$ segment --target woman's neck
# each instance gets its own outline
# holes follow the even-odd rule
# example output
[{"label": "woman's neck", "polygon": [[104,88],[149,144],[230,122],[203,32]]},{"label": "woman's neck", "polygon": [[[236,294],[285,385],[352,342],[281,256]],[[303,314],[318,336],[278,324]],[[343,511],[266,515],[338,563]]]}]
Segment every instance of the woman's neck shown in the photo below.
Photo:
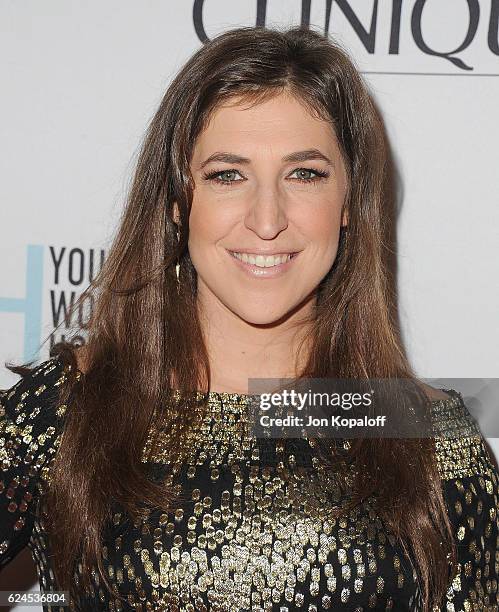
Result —
[{"label": "woman's neck", "polygon": [[[275,325],[257,325],[248,323],[221,304],[210,308],[209,312],[204,311],[204,316],[200,314],[200,321],[210,361],[211,377],[210,390],[219,392],[248,393],[253,392],[248,386],[249,379],[271,379],[293,378],[305,366],[306,358],[309,348],[307,341],[311,339],[310,323],[299,323],[303,318],[303,312],[296,313],[291,317]],[[300,340],[306,338],[300,353]]]}]

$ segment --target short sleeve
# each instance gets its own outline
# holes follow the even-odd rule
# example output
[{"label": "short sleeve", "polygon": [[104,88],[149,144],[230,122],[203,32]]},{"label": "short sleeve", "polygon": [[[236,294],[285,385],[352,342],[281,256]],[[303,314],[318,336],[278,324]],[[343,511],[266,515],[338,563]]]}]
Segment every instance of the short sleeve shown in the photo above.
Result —
[{"label": "short sleeve", "polygon": [[60,387],[66,377],[67,371],[61,362],[56,359],[51,359],[38,366],[9,389],[0,391],[0,569],[9,563],[28,544],[33,528],[36,506],[43,488],[42,484],[60,441],[60,433],[65,406],[59,405],[58,399]]},{"label": "short sleeve", "polygon": [[447,591],[445,604],[436,611],[456,612],[476,610],[499,610],[498,586],[499,570],[499,475],[487,448],[479,426],[468,410],[461,395],[455,391],[451,400],[438,402],[433,405],[437,434],[436,441],[437,462],[442,482],[449,517],[453,528],[457,551],[458,573]]}]

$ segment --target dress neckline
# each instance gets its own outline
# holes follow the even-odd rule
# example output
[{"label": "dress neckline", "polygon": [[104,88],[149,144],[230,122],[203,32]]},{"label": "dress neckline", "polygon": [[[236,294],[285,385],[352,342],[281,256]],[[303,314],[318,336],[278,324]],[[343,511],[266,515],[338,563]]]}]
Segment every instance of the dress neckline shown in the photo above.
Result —
[{"label": "dress neckline", "polygon": [[[196,391],[196,399],[200,399],[205,395],[210,403],[223,404],[231,403],[236,404],[246,403],[250,400],[258,397],[258,394],[247,394],[234,392],[209,390],[208,392]],[[461,404],[463,401],[462,394],[457,390],[450,388],[439,388],[437,389],[446,393],[450,396],[444,399],[436,399],[430,400],[431,405],[442,406]],[[75,370],[79,377],[83,377],[86,375],[76,366]],[[56,355],[55,359],[64,365],[64,362]],[[174,393],[179,390],[172,389]]]}]

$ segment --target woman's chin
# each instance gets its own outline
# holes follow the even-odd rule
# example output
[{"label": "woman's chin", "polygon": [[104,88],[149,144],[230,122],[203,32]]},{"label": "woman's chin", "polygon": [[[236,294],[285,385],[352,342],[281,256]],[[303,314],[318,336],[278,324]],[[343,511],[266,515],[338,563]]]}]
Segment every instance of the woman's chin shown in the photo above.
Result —
[{"label": "woman's chin", "polygon": [[262,326],[282,323],[287,317],[291,316],[292,308],[283,306],[274,308],[265,305],[261,305],[258,307],[249,308],[246,306],[241,308],[235,307],[231,309],[239,318],[249,324]]}]

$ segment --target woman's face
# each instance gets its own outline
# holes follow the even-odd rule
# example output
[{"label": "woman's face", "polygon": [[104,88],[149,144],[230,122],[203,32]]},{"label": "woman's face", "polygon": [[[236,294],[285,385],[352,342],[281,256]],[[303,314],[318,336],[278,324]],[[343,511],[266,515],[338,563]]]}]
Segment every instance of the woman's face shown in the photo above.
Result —
[{"label": "woman's face", "polygon": [[[342,211],[347,185],[346,174],[335,135],[330,123],[315,119],[295,98],[282,94],[249,109],[244,109],[244,104],[222,106],[214,114],[208,126],[198,137],[190,164],[195,186],[189,222],[189,253],[198,276],[198,300],[204,311],[224,308],[250,324],[268,324],[306,308],[313,300],[317,286],[330,269],[336,257],[341,225],[347,223]],[[268,256],[294,254],[287,263]],[[236,258],[234,252],[247,262]]]}]

